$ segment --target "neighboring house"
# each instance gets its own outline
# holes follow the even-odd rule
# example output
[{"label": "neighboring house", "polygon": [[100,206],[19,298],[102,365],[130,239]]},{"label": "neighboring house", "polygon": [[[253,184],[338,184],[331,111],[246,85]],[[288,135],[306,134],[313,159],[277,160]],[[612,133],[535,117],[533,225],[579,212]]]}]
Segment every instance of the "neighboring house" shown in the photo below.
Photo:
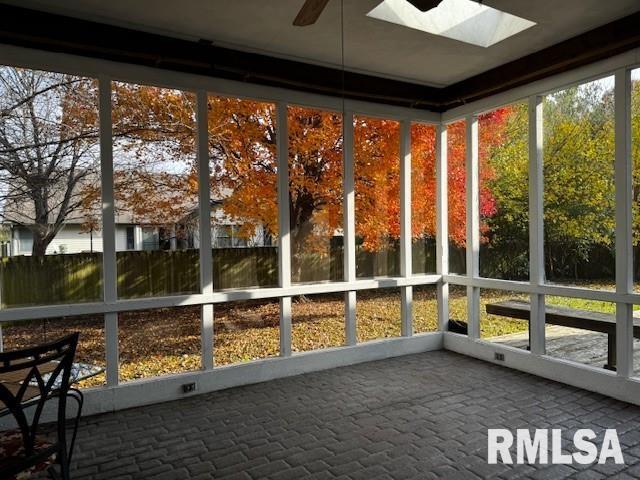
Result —
[{"label": "neighboring house", "polygon": [[[190,248],[199,248],[199,237],[197,227],[198,211],[196,207],[190,214],[174,224],[164,225],[151,224],[140,218],[134,218],[126,212],[116,214],[116,251],[167,250],[174,250]],[[47,254],[67,254],[89,252],[101,252],[103,248],[103,230],[87,231],[88,218],[78,213],[68,217],[63,227],[47,248]],[[264,228],[258,227],[251,238],[242,238],[237,233],[243,224],[233,221],[223,212],[223,199],[211,200],[212,244],[214,248],[221,248],[271,245],[271,237],[266,233]],[[0,214],[0,256],[31,255],[33,238],[31,231],[24,221],[18,223],[5,220]],[[28,216],[14,208],[11,218],[24,218]]]}]

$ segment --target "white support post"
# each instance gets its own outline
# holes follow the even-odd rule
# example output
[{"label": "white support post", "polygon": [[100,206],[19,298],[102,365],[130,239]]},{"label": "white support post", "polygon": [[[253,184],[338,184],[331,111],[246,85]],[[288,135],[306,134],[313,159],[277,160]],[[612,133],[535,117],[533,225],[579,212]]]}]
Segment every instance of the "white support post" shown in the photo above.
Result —
[{"label": "white support post", "polygon": [[[437,274],[443,276],[449,274],[448,253],[448,210],[447,153],[447,127],[441,124],[436,127],[436,270]],[[443,277],[437,287],[437,297],[438,319],[439,331],[448,331],[449,311],[449,286]]]},{"label": "white support post", "polygon": [[[401,259],[400,270],[401,277],[412,277],[412,245],[411,212],[412,205],[411,190],[411,122],[403,119],[400,123],[400,255]],[[411,286],[401,287],[401,335],[405,337],[413,336],[412,302],[413,290]]]},{"label": "white support post", "polygon": [[[543,101],[541,96],[533,96],[529,98],[528,113],[529,137],[529,205],[530,281],[531,285],[536,287],[544,284],[545,278],[544,253],[544,224],[543,217],[544,213],[543,194],[544,183],[543,172]],[[529,325],[530,349],[533,354],[544,355],[546,351],[545,342],[545,302],[544,295],[531,294],[531,313]]]},{"label": "white support post", "polygon": [[[200,273],[200,288],[202,294],[210,294],[214,292],[211,235],[210,177],[208,147],[208,96],[206,91],[198,91],[197,98],[196,132],[198,176],[199,222],[199,251]],[[204,370],[211,370],[214,366],[214,308],[212,304],[201,305],[201,365]]]},{"label": "white support post", "polygon": [[[343,213],[344,235],[343,239],[344,265],[344,280],[348,282],[356,281],[355,221],[355,190],[354,167],[354,118],[352,112],[345,111],[343,121]],[[345,336],[347,345],[355,345],[357,341],[356,312],[356,291],[345,292]]]},{"label": "white support post", "polygon": [[[115,214],[114,191],[112,123],[111,88],[111,79],[104,77],[99,77],[99,120],[101,184],[103,235],[103,294],[105,303],[115,303],[117,299],[117,271],[115,237]],[[105,323],[106,379],[108,386],[118,386],[119,378],[118,320],[118,313],[107,313],[104,317]]]},{"label": "white support post", "polygon": [[[278,102],[277,107],[277,119],[276,123],[278,190],[278,197],[279,253],[278,257],[279,265],[279,285],[283,288],[291,287],[291,253],[289,181],[288,128],[288,108],[286,102]],[[281,297],[280,302],[280,356],[287,357],[291,355],[291,297]]]},{"label": "white support post", "polygon": [[[633,259],[632,236],[632,177],[633,169],[631,151],[631,72],[624,67],[615,72],[615,174],[616,196],[616,233],[615,237],[616,259],[616,292],[626,294],[633,292],[633,278],[632,265]],[[625,379],[633,375],[633,309],[631,304],[623,303],[616,303],[616,354],[617,374]]]},{"label": "white support post", "polygon": [[[472,279],[479,278],[479,237],[480,233],[479,220],[479,160],[478,137],[478,120],[476,116],[467,116],[466,121],[466,240],[466,264],[467,276]],[[473,286],[467,286],[468,337],[472,339],[480,339],[480,320],[479,316],[480,300],[480,288]]]}]

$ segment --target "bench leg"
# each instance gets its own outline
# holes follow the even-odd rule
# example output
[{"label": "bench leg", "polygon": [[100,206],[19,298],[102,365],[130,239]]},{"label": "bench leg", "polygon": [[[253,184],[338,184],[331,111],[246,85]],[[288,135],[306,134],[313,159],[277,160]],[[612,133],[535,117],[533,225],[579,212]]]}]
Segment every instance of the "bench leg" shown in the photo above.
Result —
[{"label": "bench leg", "polygon": [[616,337],[615,333],[610,333],[612,334],[608,334],[607,347],[607,363],[602,367],[608,370],[616,371]]}]

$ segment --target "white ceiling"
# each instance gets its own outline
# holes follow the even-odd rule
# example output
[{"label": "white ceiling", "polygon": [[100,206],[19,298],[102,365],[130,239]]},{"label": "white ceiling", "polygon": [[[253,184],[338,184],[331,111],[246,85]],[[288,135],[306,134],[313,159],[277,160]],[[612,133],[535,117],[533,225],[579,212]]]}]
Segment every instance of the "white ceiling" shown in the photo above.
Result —
[{"label": "white ceiling", "polygon": [[484,0],[485,4],[536,22],[535,26],[488,48],[479,47],[370,18],[365,15],[382,0],[331,0],[317,23],[308,27],[294,27],[291,22],[305,0],[64,0],[10,0],[5,3],[83,18],[183,38],[212,40],[214,44],[337,67],[342,64],[341,19],[341,2],[344,2],[345,41],[344,46],[345,65],[350,70],[437,86],[449,85],[640,10],[640,0]]}]

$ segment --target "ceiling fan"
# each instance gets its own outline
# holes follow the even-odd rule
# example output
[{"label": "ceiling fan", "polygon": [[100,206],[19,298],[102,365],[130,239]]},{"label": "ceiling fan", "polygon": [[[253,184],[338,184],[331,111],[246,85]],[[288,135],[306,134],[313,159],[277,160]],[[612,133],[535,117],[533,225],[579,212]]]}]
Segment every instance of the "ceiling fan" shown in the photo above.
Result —
[{"label": "ceiling fan", "polygon": [[[329,1],[330,0],[306,0],[304,4],[294,20],[293,25],[298,26],[306,26],[314,24],[316,22]],[[436,7],[443,1],[441,0],[406,0],[411,4],[421,11],[424,12]]]}]

